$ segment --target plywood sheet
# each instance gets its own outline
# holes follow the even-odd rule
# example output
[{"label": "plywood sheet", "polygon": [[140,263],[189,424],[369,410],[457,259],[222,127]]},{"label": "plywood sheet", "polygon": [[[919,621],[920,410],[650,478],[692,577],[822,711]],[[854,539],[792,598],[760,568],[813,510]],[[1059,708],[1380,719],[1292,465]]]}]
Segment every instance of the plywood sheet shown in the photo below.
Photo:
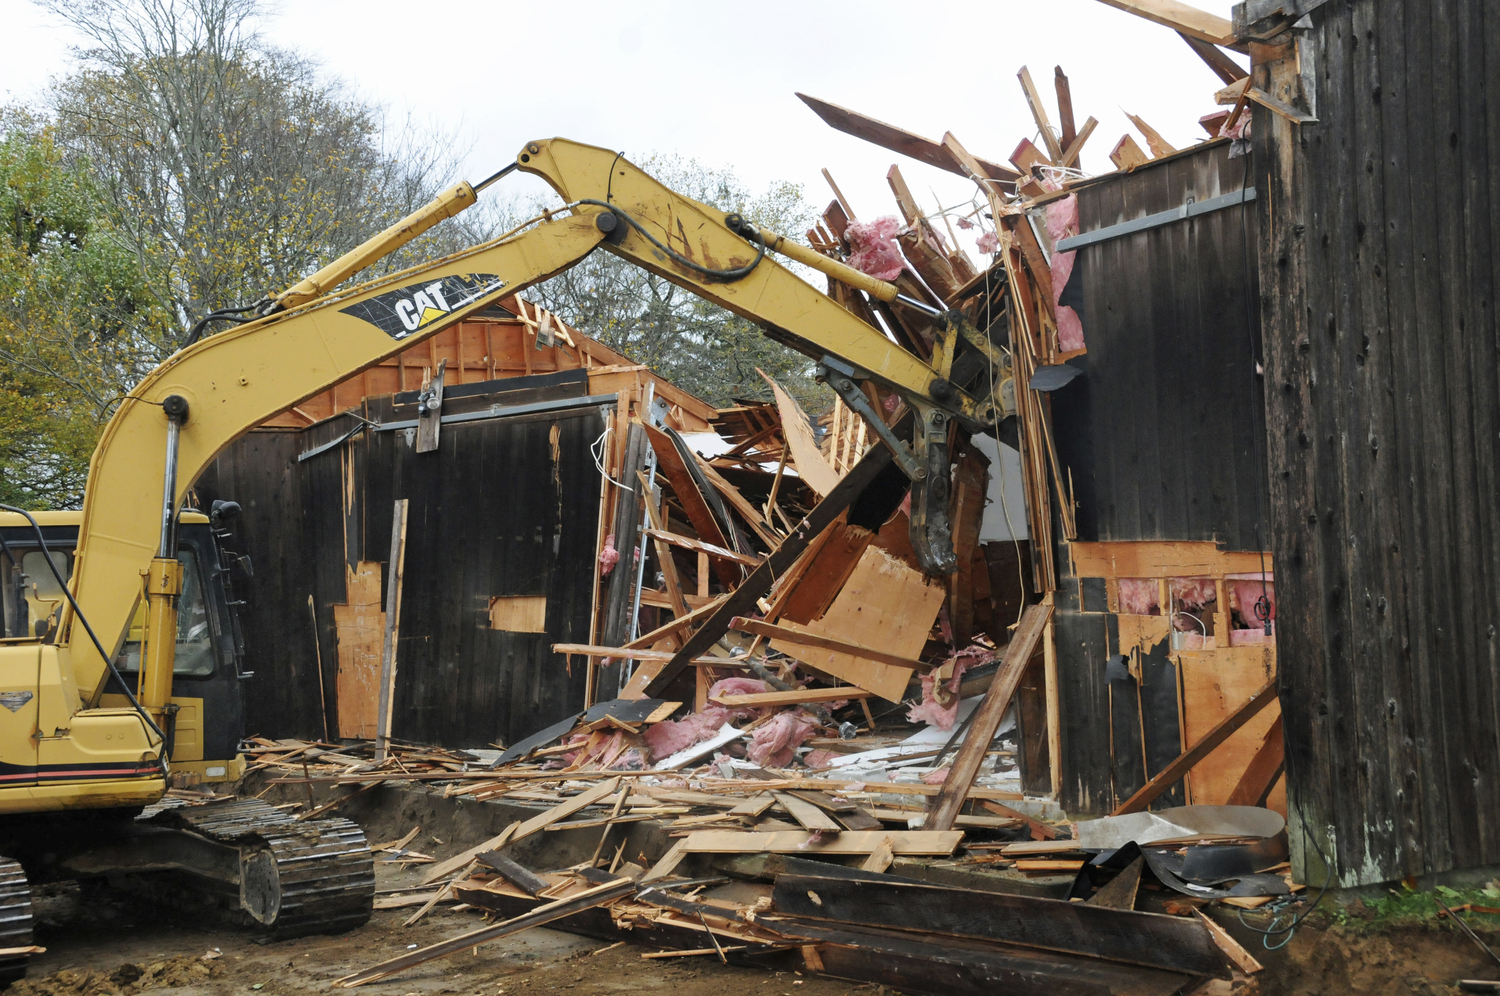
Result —
[{"label": "plywood sheet", "polygon": [[[1186,744],[1190,746],[1247,702],[1275,675],[1274,649],[1267,647],[1242,647],[1208,651],[1187,651],[1177,654],[1182,680],[1182,709]],[[1196,765],[1188,775],[1189,801],[1193,804],[1225,804],[1279,713],[1279,706],[1274,702]],[[1285,815],[1285,788],[1279,785],[1268,800],[1268,806]]]},{"label": "plywood sheet", "polygon": [[338,731],[341,738],[368,739],[376,735],[379,689],[385,622],[381,601],[381,566],[380,562],[360,561],[346,579],[346,604],[333,606],[338,645],[337,696]]},{"label": "plywood sheet", "polygon": [[[823,618],[805,627],[809,632],[915,659],[919,657],[946,593],[942,584],[933,584],[920,572],[876,546],[869,546]],[[791,640],[777,639],[770,645],[822,672],[835,676],[892,702],[900,702],[911,675],[910,670],[830,650],[800,645]]]},{"label": "plywood sheet", "polygon": [[770,378],[766,378],[773,389],[782,422],[783,432],[792,454],[792,460],[800,478],[821,498],[830,493],[840,477],[820,451],[806,415],[794,399]]},{"label": "plywood sheet", "polygon": [[519,633],[546,633],[546,597],[541,595],[531,596],[495,596],[491,598],[489,610],[491,629]]}]

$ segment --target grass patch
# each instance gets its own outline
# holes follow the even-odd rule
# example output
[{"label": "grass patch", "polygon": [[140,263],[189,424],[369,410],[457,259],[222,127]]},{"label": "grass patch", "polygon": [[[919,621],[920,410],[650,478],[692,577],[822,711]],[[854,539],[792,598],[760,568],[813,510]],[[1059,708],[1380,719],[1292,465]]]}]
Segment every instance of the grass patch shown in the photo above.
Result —
[{"label": "grass patch", "polygon": [[1439,900],[1476,929],[1493,931],[1500,930],[1500,913],[1488,913],[1475,910],[1459,911],[1459,907],[1466,905],[1500,910],[1500,879],[1480,888],[1458,889],[1440,885],[1431,890],[1420,890],[1404,883],[1380,898],[1356,899],[1348,904],[1336,905],[1329,911],[1334,921],[1343,927],[1360,928],[1435,926],[1441,923]]}]

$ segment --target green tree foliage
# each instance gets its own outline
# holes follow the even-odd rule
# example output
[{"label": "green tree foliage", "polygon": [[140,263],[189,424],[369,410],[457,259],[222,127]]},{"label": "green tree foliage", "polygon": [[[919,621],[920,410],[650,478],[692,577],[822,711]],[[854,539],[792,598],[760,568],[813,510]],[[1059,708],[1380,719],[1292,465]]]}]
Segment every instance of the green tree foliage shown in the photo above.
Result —
[{"label": "green tree foliage", "polygon": [[[567,321],[718,407],[728,406],[738,399],[771,400],[771,391],[756,371],[760,369],[783,384],[809,411],[820,412],[832,405],[832,393],[812,379],[814,361],[766,337],[757,326],[655,275],[607,253],[597,252],[575,267],[526,293]],[[696,160],[657,155],[638,163],[652,176],[679,193],[727,212],[737,212],[768,229],[796,237],[812,225],[814,213],[799,184],[776,182],[757,196],[731,170],[709,167]]]},{"label": "green tree foliage", "polygon": [[157,338],[161,325],[132,256],[110,221],[110,206],[86,160],[66,157],[50,129],[24,113],[10,111],[0,121],[0,220],[6,235],[0,242],[0,501],[32,507],[68,507],[80,502],[90,454],[113,403],[144,373],[140,346]]}]

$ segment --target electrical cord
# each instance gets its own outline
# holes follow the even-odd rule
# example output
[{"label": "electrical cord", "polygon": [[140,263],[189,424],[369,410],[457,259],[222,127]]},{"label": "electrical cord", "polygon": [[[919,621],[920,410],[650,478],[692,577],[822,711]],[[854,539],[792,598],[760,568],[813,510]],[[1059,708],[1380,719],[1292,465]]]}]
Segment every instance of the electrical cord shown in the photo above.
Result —
[{"label": "electrical cord", "polygon": [[200,319],[192,328],[183,344],[182,349],[192,345],[200,340],[207,326],[214,321],[227,321],[236,324],[245,324],[255,320],[254,318],[243,318],[239,316],[247,312],[255,311],[270,303],[270,298],[264,298],[248,306],[233,308],[223,308],[212,312]]},{"label": "electrical cord", "polygon": [[715,269],[704,266],[674,250],[657,239],[629,214],[622,209],[607,202],[594,199],[582,199],[572,204],[597,206],[609,210],[676,263],[708,279],[721,282],[733,282],[748,276],[759,264],[765,256],[767,248],[757,229],[757,256],[746,266],[728,269]]},{"label": "electrical cord", "polygon": [[164,747],[167,739],[166,735],[140,704],[104,649],[54,562],[39,525],[29,511],[0,503],[0,510],[16,513],[25,517],[31,526],[51,572],[110,673],[119,684],[131,705],[149,726],[161,739]]}]

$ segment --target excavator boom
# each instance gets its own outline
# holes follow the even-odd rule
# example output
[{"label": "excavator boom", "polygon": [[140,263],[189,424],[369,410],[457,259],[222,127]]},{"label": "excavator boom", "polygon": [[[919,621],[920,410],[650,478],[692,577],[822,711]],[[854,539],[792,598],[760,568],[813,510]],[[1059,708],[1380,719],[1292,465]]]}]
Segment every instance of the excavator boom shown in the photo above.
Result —
[{"label": "excavator boom", "polygon": [[[722,211],[676,194],[614,152],[561,139],[530,142],[517,156],[518,168],[545,178],[569,205],[528,229],[387,277],[339,290],[326,277],[313,280],[322,296],[298,303],[311,284],[282,295],[274,313],[203,340],[178,352],[137,386],[109,424],[91,462],[74,582],[78,605],[109,653],[118,651],[141,588],[141,576],[158,552],[163,501],[139,482],[164,477],[169,398],[186,402],[188,414],[177,433],[176,503],[214,457],[233,441],[267,419],[507,296],[569,268],[601,246],[760,325],[771,334],[827,365],[840,382],[871,379],[896,391],[923,416],[910,451],[897,458],[918,483],[932,470],[946,487],[948,419],[982,428],[1000,415],[995,392],[975,397],[949,383],[945,374],[895,343],[765,253],[764,247],[732,230]],[[85,696],[105,679],[105,664],[76,624],[66,632],[78,686]],[[397,225],[325,271],[340,279],[398,245]],[[473,200],[473,189],[461,184],[418,215],[451,215]],[[888,445],[905,448],[882,424],[874,427]],[[939,548],[930,554],[936,572],[946,569]],[[947,523],[937,514],[933,529],[941,534]],[[950,365],[954,318],[949,317]]]}]

